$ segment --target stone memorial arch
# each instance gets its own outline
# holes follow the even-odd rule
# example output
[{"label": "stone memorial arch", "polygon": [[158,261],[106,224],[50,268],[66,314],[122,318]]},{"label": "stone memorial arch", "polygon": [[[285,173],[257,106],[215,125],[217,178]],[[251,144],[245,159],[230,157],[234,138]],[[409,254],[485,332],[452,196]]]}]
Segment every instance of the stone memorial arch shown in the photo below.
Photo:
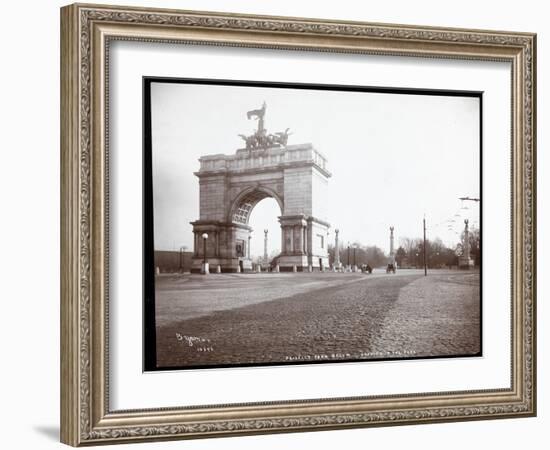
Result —
[{"label": "stone memorial arch", "polygon": [[[240,135],[247,145],[231,155],[221,154],[203,156],[199,159],[201,168],[194,174],[199,178],[200,190],[200,219],[193,222],[194,244],[193,272],[199,272],[205,255],[212,268],[220,266],[223,273],[252,270],[250,247],[252,229],[249,225],[250,213],[260,201],[268,197],[274,198],[280,207],[281,241],[281,254],[275,259],[281,271],[306,270],[310,266],[315,270],[328,268],[327,232],[330,226],[327,220],[327,199],[328,179],[332,176],[327,169],[327,159],[310,144],[288,145],[288,131],[268,135],[264,126],[265,102],[261,109],[247,112],[249,119],[253,117],[259,119],[258,130],[251,136]],[[209,234],[204,247],[203,232]]]}]

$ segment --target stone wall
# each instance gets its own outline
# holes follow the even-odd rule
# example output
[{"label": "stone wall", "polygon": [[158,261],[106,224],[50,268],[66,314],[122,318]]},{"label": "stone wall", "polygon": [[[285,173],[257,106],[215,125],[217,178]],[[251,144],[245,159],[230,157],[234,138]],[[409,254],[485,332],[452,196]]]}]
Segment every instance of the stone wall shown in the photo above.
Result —
[{"label": "stone wall", "polygon": [[312,167],[311,182],[311,199],[312,209],[314,217],[323,221],[328,221],[329,216],[328,215],[329,208],[328,197],[328,178],[315,167]]},{"label": "stone wall", "polygon": [[226,200],[225,194],[226,190],[226,176],[222,174],[220,175],[211,175],[200,179],[200,220],[224,220]]},{"label": "stone wall", "polygon": [[189,272],[191,269],[193,253],[188,251],[183,252],[175,251],[160,251],[158,250],[154,252],[154,259],[155,271],[157,267],[160,273],[168,273]]},{"label": "stone wall", "polygon": [[296,168],[286,168],[284,171],[284,208],[283,215],[288,216],[301,215],[312,215],[312,167],[298,167]]}]

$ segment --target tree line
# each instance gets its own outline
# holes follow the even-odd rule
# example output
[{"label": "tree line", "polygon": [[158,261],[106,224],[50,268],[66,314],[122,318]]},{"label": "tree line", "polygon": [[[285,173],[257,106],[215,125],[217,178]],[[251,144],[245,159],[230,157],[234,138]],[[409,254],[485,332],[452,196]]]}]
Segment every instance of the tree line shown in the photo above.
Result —
[{"label": "tree line", "polygon": [[[382,267],[388,263],[389,256],[380,247],[364,245],[358,242],[340,248],[340,262],[344,265],[355,265],[369,264],[373,267]],[[399,241],[399,246],[396,251],[395,257],[398,267],[424,267],[424,250],[423,239],[403,237]],[[428,268],[438,268],[454,266],[458,265],[458,257],[456,253],[456,248],[451,248],[445,245],[441,239],[426,239],[426,261]],[[470,255],[474,262],[475,266],[479,266],[481,259],[481,238],[479,229],[473,228],[469,232]],[[334,245],[328,245],[329,263],[334,264],[335,258]],[[459,240],[464,241],[464,232]]]},{"label": "tree line", "polygon": [[[357,242],[356,242],[347,247],[341,247],[339,252],[340,262],[344,265],[355,265],[360,266],[364,264],[368,264],[374,267],[386,266],[388,258],[385,254],[383,250],[376,246],[364,246]],[[335,249],[333,244],[328,246],[329,259],[330,265],[334,264],[335,258]]]},{"label": "tree line", "polygon": [[[454,266],[458,265],[458,256],[456,252],[456,248],[451,248],[446,246],[441,239],[437,238],[432,240],[426,239],[426,263],[429,268],[436,268]],[[395,256],[398,267],[423,267],[424,261],[424,250],[423,239],[419,238],[412,239],[406,237],[400,239],[398,248]],[[474,261],[475,266],[479,266],[481,261],[481,238],[479,229],[472,228],[469,234],[470,256]],[[464,242],[464,232],[462,232],[460,241]]]}]

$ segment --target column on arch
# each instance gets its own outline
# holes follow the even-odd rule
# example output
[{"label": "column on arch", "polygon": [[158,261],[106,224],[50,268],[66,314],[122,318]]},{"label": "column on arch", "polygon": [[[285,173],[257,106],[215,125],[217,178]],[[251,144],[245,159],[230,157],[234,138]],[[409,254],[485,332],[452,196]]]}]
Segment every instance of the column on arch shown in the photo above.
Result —
[{"label": "column on arch", "polygon": [[306,245],[304,241],[304,230],[307,226],[307,222],[304,215],[294,215],[292,216],[281,216],[279,219],[281,224],[283,241],[281,255],[279,259],[281,270],[291,271],[295,265],[300,272],[307,267]]},{"label": "column on arch", "polygon": [[307,226],[303,226],[302,229],[302,235],[303,249],[303,253],[307,255],[308,254],[307,235]]},{"label": "column on arch", "polygon": [[295,225],[292,229],[294,245],[293,248],[293,253],[298,254],[302,254],[303,252],[303,235],[302,228],[303,230],[303,225],[299,224]]}]

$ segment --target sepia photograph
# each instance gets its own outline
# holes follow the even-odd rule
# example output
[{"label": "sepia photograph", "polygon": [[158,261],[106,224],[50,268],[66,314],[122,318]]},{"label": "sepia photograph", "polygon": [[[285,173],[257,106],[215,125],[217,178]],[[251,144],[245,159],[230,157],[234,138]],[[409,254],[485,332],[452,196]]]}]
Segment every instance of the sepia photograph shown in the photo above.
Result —
[{"label": "sepia photograph", "polygon": [[145,77],[143,81],[144,105],[144,371],[297,364],[340,363],[482,356],[481,240],[482,92],[430,90],[403,88]]}]

